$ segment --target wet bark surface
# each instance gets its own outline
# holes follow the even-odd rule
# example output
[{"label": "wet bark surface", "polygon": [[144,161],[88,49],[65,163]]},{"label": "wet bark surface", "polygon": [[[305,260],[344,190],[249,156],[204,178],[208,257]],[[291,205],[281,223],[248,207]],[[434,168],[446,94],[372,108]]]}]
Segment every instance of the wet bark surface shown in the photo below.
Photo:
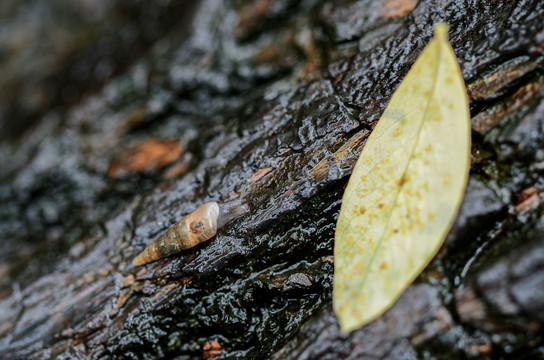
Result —
[{"label": "wet bark surface", "polygon": [[[57,2],[7,1],[0,6],[2,117],[0,192],[0,355],[2,359],[85,358],[184,358],[371,359],[544,358],[544,343],[541,326],[544,319],[544,222],[542,200],[544,185],[544,4],[540,1],[289,1],[285,0],[179,2]],[[459,60],[471,102],[473,144],[470,180],[460,213],[440,253],[386,314],[360,330],[343,335],[332,312],[333,238],[343,190],[362,147],[396,87],[431,37],[434,22],[448,21],[450,41]],[[131,259],[180,218],[208,200],[248,204],[250,211],[220,229],[215,238],[197,247],[141,267],[132,266]]]}]

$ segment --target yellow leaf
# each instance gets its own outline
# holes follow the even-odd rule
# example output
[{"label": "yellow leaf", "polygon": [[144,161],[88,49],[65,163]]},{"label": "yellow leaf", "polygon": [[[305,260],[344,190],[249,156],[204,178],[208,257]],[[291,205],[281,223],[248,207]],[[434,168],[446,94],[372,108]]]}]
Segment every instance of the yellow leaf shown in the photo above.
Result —
[{"label": "yellow leaf", "polygon": [[448,25],[440,24],[435,27],[435,36],[424,50],[393,95],[389,104],[368,140],[356,164],[344,194],[335,236],[335,261],[333,305],[343,331],[352,331],[370,322],[385,312],[420,273],[435,255],[448,232],[460,206],[468,178],[470,146],[470,117],[465,86],[455,55],[447,40]]}]

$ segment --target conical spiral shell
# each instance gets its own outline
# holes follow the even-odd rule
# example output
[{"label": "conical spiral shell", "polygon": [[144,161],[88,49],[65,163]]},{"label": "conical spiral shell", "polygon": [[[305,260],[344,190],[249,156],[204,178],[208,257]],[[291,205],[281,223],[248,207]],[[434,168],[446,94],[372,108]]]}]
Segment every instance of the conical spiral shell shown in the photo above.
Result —
[{"label": "conical spiral shell", "polygon": [[133,265],[138,266],[163,258],[181,251],[195,246],[200,243],[208,240],[216,234],[218,225],[219,207],[216,202],[211,202],[202,205],[192,212],[183,218],[157,239],[133,259]]}]

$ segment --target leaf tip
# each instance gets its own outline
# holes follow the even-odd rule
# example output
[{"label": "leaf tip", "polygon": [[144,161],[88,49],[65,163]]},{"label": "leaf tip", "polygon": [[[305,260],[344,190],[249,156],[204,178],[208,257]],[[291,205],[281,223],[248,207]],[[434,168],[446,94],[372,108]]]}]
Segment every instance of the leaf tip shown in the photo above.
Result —
[{"label": "leaf tip", "polygon": [[382,312],[377,312],[373,313],[371,312],[364,314],[359,313],[355,313],[350,315],[345,314],[341,314],[335,310],[337,317],[340,329],[343,334],[348,334],[363,327],[367,325],[376,319],[384,313]]},{"label": "leaf tip", "polygon": [[438,23],[434,28],[434,34],[435,38],[438,38],[447,39],[447,34],[449,29],[449,25],[446,23]]}]

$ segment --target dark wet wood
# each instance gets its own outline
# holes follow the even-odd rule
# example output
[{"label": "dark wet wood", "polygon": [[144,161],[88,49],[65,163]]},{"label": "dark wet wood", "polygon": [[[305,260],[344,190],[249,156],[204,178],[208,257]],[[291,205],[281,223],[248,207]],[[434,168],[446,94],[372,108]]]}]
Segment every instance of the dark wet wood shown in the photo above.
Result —
[{"label": "dark wet wood", "polygon": [[[433,1],[306,1],[244,0],[233,2],[136,2],[114,1],[41,3],[10,0],[0,7],[0,29],[9,41],[1,42],[0,109],[2,133],[0,147],[0,355],[1,359],[84,358],[230,357],[311,359],[374,358],[543,358],[544,342],[542,338],[543,218],[544,127],[543,8],[540,1],[439,2]],[[365,328],[346,335],[340,332],[331,307],[334,229],[345,184],[362,147],[397,85],[432,35],[433,23],[446,20],[451,26],[449,36],[460,63],[470,97],[474,140],[470,181],[460,213],[442,251],[389,312]],[[249,211],[223,226],[212,240],[140,268],[130,264],[134,256],[185,215],[208,201],[247,205]],[[141,165],[125,153],[139,144],[168,144]],[[123,158],[123,177],[110,167]],[[46,37],[54,37],[56,47],[51,51]]]}]

